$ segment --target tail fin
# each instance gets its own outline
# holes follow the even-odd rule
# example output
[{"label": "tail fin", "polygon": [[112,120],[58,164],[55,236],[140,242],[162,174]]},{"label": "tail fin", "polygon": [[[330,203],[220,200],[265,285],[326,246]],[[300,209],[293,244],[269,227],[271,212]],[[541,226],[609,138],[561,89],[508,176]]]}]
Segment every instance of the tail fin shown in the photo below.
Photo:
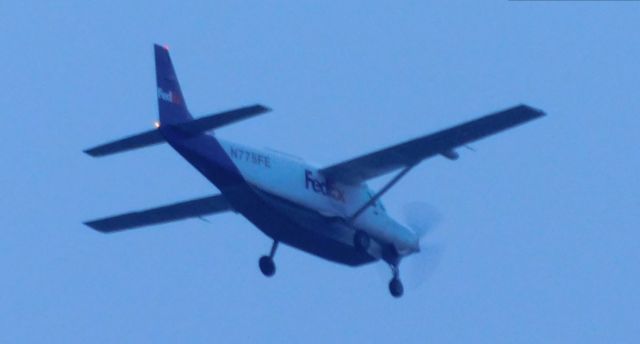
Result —
[{"label": "tail fin", "polygon": [[[194,120],[187,109],[167,48],[155,44],[155,55],[158,103],[159,107],[160,124],[173,125],[186,134],[193,133],[201,133],[224,126],[270,111],[267,107],[257,104],[206,116]],[[94,157],[104,156],[149,146],[165,142],[164,136],[157,128],[90,148],[83,151]]]},{"label": "tail fin", "polygon": [[187,122],[193,119],[188,110],[172,63],[169,55],[168,48],[155,44],[154,48],[155,52],[156,75],[157,87],[157,93],[160,124],[171,125]]}]

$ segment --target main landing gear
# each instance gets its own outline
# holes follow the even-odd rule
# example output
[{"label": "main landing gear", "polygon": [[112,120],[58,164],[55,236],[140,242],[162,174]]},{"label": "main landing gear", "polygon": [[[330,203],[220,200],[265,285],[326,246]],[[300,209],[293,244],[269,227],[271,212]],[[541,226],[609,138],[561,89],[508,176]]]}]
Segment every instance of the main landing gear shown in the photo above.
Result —
[{"label": "main landing gear", "polygon": [[278,245],[278,241],[274,240],[269,256],[262,256],[259,260],[259,267],[261,271],[266,277],[270,277],[274,275],[276,270],[275,264],[273,258],[276,252]]}]

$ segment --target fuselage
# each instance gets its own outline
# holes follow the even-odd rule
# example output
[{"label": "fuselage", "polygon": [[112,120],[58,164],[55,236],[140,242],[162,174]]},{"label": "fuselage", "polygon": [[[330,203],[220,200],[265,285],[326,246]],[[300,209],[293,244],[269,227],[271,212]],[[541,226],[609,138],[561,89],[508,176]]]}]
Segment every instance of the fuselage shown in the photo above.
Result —
[{"label": "fuselage", "polygon": [[[275,151],[254,148],[218,139],[227,154],[238,168],[247,182],[266,192],[285,199],[301,206],[315,211],[324,217],[333,218],[347,219],[374,196],[366,183],[355,185],[347,185],[326,180],[324,176],[318,172],[318,169],[299,158]],[[410,253],[417,249],[418,240],[414,233],[390,217],[381,202],[377,201],[353,221],[353,227],[363,230],[377,240],[395,245],[400,253]]]},{"label": "fuselage", "polygon": [[[366,183],[348,185],[328,180],[313,166],[298,158],[272,150],[254,148],[220,139],[209,134],[201,134],[196,136],[184,135],[169,128],[163,128],[163,134],[169,143],[195,167],[221,190],[235,209],[268,235],[291,245],[327,259],[351,265],[358,265],[384,257],[384,252],[390,248],[401,256],[418,251],[418,238],[413,232],[390,217],[380,201],[375,202],[351,222],[350,217],[374,196]],[[353,247],[353,234],[358,230],[366,232],[375,242],[364,256]]]},{"label": "fuselage", "polygon": [[[403,295],[403,287],[399,277],[399,263],[403,257],[419,251],[419,235],[396,221],[388,215],[379,198],[424,159],[440,156],[455,161],[459,156],[456,150],[478,140],[543,116],[544,112],[523,104],[500,111],[427,135],[422,136],[319,169],[297,157],[267,149],[259,149],[219,139],[213,135],[212,130],[270,111],[267,106],[256,104],[195,118],[188,111],[167,47],[154,45],[159,118],[155,129],[106,143],[84,151],[91,156],[104,156],[166,142],[205,177],[220,190],[219,194],[85,222],[88,226],[104,233],[232,211],[240,214],[273,240],[270,252],[259,259],[259,267],[264,276],[271,277],[275,272],[274,257],[280,242],[330,261],[353,266],[361,265],[382,259],[389,264],[393,275],[389,283],[389,291],[395,298]],[[392,172],[397,172],[380,190],[374,193],[365,182]]]}]

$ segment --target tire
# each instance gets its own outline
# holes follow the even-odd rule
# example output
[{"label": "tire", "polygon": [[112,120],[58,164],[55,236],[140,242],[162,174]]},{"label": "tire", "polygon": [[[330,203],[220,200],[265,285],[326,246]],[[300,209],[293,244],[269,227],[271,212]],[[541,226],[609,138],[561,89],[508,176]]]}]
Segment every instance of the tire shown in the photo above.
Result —
[{"label": "tire", "polygon": [[269,256],[264,256],[260,258],[259,263],[259,267],[261,271],[266,277],[270,277],[274,275],[276,270],[274,262]]},{"label": "tire", "polygon": [[398,298],[402,296],[403,294],[403,286],[401,281],[397,278],[393,278],[389,283],[389,290],[390,292],[393,297]]}]

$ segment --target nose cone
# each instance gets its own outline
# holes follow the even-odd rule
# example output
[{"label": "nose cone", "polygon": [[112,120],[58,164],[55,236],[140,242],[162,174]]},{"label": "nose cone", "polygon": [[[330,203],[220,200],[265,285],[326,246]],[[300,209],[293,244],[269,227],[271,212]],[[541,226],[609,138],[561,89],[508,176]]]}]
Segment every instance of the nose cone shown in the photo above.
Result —
[{"label": "nose cone", "polygon": [[420,250],[420,240],[418,236],[415,233],[411,232],[411,243],[410,245],[414,253],[415,252],[419,252]]},{"label": "nose cone", "polygon": [[396,247],[399,253],[405,255],[421,251],[420,250],[420,241],[418,235],[406,227],[402,227],[401,235],[399,237],[400,240],[396,243]]}]

